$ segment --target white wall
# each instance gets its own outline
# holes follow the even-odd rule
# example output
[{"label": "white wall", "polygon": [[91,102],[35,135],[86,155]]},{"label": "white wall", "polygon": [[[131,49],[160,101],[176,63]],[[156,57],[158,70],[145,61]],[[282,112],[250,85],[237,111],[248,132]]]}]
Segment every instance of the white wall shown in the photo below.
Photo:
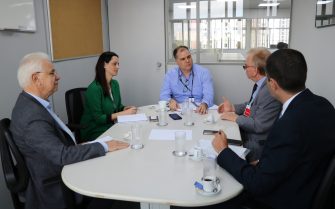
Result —
[{"label": "white wall", "polygon": [[335,106],[335,94],[333,93],[335,88],[335,63],[334,57],[335,43],[335,26],[326,27],[324,28],[315,28],[315,17],[316,5],[315,7],[316,0],[293,0],[292,25],[291,42],[290,47],[301,51],[305,57],[308,65],[307,86],[315,93],[325,97]]},{"label": "white wall", "polygon": [[[11,118],[11,112],[18,95],[21,91],[18,85],[16,76],[19,60],[26,54],[31,52],[40,51],[48,53],[49,49],[48,30],[48,20],[46,12],[46,0],[34,0],[36,23],[37,30],[33,33],[31,33],[0,31],[0,115],[0,119],[7,117]],[[61,78],[58,92],[56,92],[53,98],[56,113],[66,122],[67,120],[64,94],[66,90],[77,87],[87,86],[94,79],[94,67],[98,57],[90,57],[92,58],[87,58],[63,61],[55,63],[55,67]],[[0,198],[1,208],[9,209],[13,208],[10,197],[3,178],[2,166],[0,166]],[[106,13],[105,0],[102,0],[103,13],[104,39],[104,48],[108,49],[109,45],[107,25],[106,21],[107,17]]]},{"label": "white wall", "polygon": [[[159,99],[159,94],[162,80],[165,74],[164,25],[164,0],[143,0],[139,1],[135,0],[109,0],[110,48],[120,56],[120,69],[118,75],[115,79],[119,80],[123,105],[130,105],[141,106],[156,103]],[[157,63],[162,63],[162,67],[157,67]]]}]

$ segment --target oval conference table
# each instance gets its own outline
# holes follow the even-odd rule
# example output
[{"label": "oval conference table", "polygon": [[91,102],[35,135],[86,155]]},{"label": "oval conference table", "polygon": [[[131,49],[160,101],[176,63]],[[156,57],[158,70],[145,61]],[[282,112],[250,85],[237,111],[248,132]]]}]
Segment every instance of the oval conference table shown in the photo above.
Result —
[{"label": "oval conference table", "polygon": [[[218,119],[219,116],[216,110],[209,110],[217,121],[213,124],[208,124],[204,122],[208,115],[193,114],[194,122],[194,126],[184,126],[184,119],[180,120],[173,120],[168,116],[167,126],[158,126],[156,122],[145,121],[137,122],[141,124],[144,148],[136,150],[130,148],[107,153],[105,156],[65,166],[62,171],[62,178],[66,186],[76,192],[84,195],[93,197],[128,201],[141,202],[141,208],[158,208],[156,209],[168,208],[172,205],[189,207],[198,206],[203,206],[215,204],[228,200],[239,194],[242,190],[243,186],[221,167],[217,166],[216,173],[220,181],[221,191],[214,195],[205,195],[197,190],[194,185],[195,181],[200,181],[203,173],[203,168],[202,161],[196,161],[187,155],[183,157],[177,157],[172,154],[175,146],[174,140],[155,140],[149,139],[150,131],[154,129],[177,130],[192,130],[192,140],[186,140],[186,146],[187,150],[191,150],[197,144],[199,140],[211,140],[214,135],[203,135],[202,131],[206,129],[215,130],[223,129],[228,137],[234,139],[241,140],[238,124],[232,122]],[[128,123],[116,123],[98,138],[110,136],[116,139],[128,140],[131,125]],[[145,113],[147,117],[159,115],[154,105],[140,107],[137,113]]]}]

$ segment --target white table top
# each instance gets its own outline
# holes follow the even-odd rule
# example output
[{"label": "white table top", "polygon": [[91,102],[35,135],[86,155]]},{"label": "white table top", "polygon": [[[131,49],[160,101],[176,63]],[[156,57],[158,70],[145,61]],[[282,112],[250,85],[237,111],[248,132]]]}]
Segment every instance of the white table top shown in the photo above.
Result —
[{"label": "white table top", "polygon": [[[201,134],[204,129],[212,129],[214,130],[223,129],[230,138],[241,140],[238,125],[232,122],[219,120],[214,124],[206,124],[202,121],[208,116],[195,114],[195,125],[190,127],[183,125],[183,120],[176,120],[168,119],[168,125],[163,127],[157,126],[157,122],[139,122],[143,125],[144,137],[144,148],[139,150],[134,150],[129,148],[109,153],[105,156],[65,166],[62,172],[62,179],[67,186],[74,191],[84,195],[101,198],[115,199],[128,201],[154,203],[181,206],[202,206],[220,203],[238,195],[244,187],[239,183],[228,173],[223,169],[217,166],[217,176],[220,178],[221,192],[212,196],[203,196],[196,191],[194,185],[195,180],[200,181],[203,171],[202,161],[195,161],[188,157],[176,157],[171,154],[174,149],[174,141],[161,141],[147,140],[151,129],[185,129],[192,130],[192,140],[187,142],[187,148],[189,149],[193,147],[199,139],[206,139],[210,140],[214,137]],[[105,132],[102,136],[112,136],[118,139],[122,139],[126,133],[130,131],[130,125],[118,123]],[[152,106],[140,107],[139,112],[144,112],[147,116],[158,114]],[[216,111],[211,110],[212,113],[218,118]]]}]

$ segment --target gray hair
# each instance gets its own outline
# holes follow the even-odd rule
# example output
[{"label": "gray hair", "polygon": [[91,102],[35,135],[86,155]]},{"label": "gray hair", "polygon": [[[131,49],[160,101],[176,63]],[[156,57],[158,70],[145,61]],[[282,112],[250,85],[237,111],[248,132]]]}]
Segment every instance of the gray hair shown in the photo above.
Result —
[{"label": "gray hair", "polygon": [[252,56],[252,60],[259,71],[259,72],[261,75],[265,75],[266,74],[265,70],[267,58],[271,55],[271,53],[268,49],[261,47],[259,48],[253,48],[249,50],[247,54],[251,56]]},{"label": "gray hair", "polygon": [[22,89],[26,88],[27,86],[31,84],[31,77],[34,73],[43,71],[42,67],[43,63],[43,61],[50,61],[50,57],[46,54],[42,52],[36,52],[25,55],[20,62],[20,64],[18,70],[17,76],[19,84]]}]

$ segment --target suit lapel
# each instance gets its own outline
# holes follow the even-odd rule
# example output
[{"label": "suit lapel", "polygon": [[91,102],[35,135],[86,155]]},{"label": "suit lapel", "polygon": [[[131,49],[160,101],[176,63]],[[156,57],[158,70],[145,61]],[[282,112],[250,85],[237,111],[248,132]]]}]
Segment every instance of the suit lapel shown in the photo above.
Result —
[{"label": "suit lapel", "polygon": [[253,105],[257,105],[259,97],[260,94],[261,96],[263,89],[264,88],[268,88],[264,85],[266,85],[266,81],[264,81],[260,87],[257,95],[253,103]]},{"label": "suit lapel", "polygon": [[70,145],[74,145],[74,143],[71,137],[64,131],[61,128],[55,120],[39,101],[38,101],[33,97],[29,94],[24,91],[21,92],[22,96],[23,96],[36,104],[41,108],[41,111],[45,111],[49,118],[48,120],[52,121],[53,123],[54,128],[56,129],[60,140],[65,144],[69,146]]}]

